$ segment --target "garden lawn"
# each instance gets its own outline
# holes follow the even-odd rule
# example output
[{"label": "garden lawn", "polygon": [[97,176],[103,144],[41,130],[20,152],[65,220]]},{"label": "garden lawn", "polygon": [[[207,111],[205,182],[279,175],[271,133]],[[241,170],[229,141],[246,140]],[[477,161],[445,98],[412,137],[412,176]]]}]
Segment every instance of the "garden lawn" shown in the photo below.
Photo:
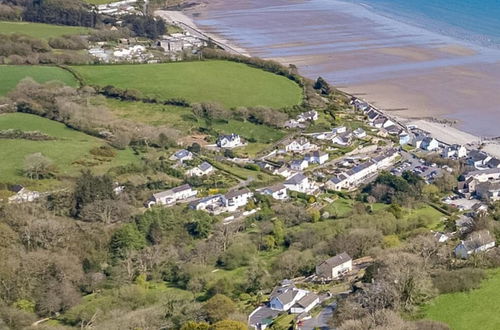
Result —
[{"label": "garden lawn", "polygon": [[484,281],[479,289],[466,293],[460,293],[444,294],[439,296],[422,309],[426,319],[430,319],[447,323],[453,330],[467,330],[471,329],[492,330],[499,329],[500,321],[500,269],[491,272],[489,279]]},{"label": "garden lawn", "polygon": [[73,75],[67,71],[57,67],[45,66],[28,66],[0,65],[0,96],[3,96],[16,87],[19,82],[23,79],[29,77],[40,83],[56,80],[61,82],[70,86],[77,86],[77,82]]},{"label": "garden lawn", "polygon": [[65,26],[46,24],[40,23],[22,22],[0,21],[0,34],[12,34],[14,33],[27,35],[36,38],[45,39],[49,39],[55,37],[59,37],[65,35],[79,35],[88,34],[90,30],[89,28],[81,27],[69,26]]},{"label": "garden lawn", "polygon": [[[30,154],[40,152],[51,159],[58,168],[58,175],[65,176],[77,175],[80,170],[84,168],[83,164],[90,167],[97,173],[101,173],[112,167],[137,161],[136,157],[131,150],[116,151],[116,155],[112,158],[96,157],[89,153],[91,149],[107,144],[102,140],[66,127],[65,125],[48,119],[28,114],[14,113],[0,115],[0,130],[13,129],[19,129],[25,131],[39,131],[57,139],[46,141],[34,141],[22,139],[0,139],[0,182],[9,183],[22,183],[28,185],[37,185],[38,183],[23,177],[21,172],[23,167],[25,157]],[[48,186],[53,182],[48,182]]]},{"label": "garden lawn", "polygon": [[135,65],[106,65],[76,66],[72,67],[88,84],[102,86],[110,85],[124,89],[134,89],[140,91],[145,96],[161,99],[182,98],[192,102],[217,102],[229,108],[240,106],[266,106],[277,108],[299,104],[302,99],[302,90],[296,83],[284,77],[239,63],[224,61],[196,61],[194,62],[182,62],[159,64]]}]

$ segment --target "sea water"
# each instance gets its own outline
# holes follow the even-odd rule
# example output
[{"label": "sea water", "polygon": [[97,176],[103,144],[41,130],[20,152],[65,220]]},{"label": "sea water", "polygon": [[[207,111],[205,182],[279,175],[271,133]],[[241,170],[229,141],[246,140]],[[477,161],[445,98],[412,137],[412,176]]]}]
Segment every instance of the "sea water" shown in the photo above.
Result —
[{"label": "sea water", "polygon": [[372,7],[378,13],[406,23],[412,24],[443,34],[470,42],[478,44],[482,46],[500,48],[500,0],[350,0],[350,2]]}]

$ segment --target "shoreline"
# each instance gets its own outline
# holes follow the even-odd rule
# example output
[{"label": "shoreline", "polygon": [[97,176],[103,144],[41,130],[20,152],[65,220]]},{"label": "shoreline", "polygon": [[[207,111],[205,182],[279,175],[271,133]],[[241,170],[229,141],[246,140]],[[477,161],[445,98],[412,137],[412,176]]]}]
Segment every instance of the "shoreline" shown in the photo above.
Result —
[{"label": "shoreline", "polygon": [[[467,132],[457,128],[447,122],[451,122],[451,120],[432,116],[432,113],[425,117],[417,118],[410,116],[406,117],[398,113],[391,113],[392,111],[385,110],[376,105],[374,105],[379,111],[405,125],[414,125],[427,132],[433,137],[446,144],[462,144],[470,148],[479,148],[482,144],[482,149],[494,156],[500,158],[500,142],[493,140],[483,141],[482,137]],[[187,12],[171,11],[159,11],[162,18],[170,22],[175,21],[180,22],[202,32],[211,38],[236,50],[246,56],[253,56],[250,51],[223,37],[218,33],[211,31],[199,26],[191,16]],[[338,87],[332,84],[332,86],[347,94],[355,96],[357,98],[362,99],[372,104],[375,102],[367,100],[362,96],[358,96],[351,88]],[[202,10],[207,5],[199,3],[199,5],[189,8],[189,12]],[[284,58],[270,58],[286,65],[291,63]],[[461,52],[466,51],[461,48]],[[450,48],[455,45],[449,45]],[[299,66],[299,72],[302,71]],[[399,107],[400,109],[405,107]]]}]

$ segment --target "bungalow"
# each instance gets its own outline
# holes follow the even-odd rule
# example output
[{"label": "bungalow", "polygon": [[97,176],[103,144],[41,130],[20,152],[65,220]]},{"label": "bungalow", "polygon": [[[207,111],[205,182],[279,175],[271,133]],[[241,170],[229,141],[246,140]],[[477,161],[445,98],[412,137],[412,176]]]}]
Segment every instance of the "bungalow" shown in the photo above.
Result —
[{"label": "bungalow", "polygon": [[247,188],[243,188],[245,189],[231,191],[224,195],[226,209],[227,207],[229,211],[233,211],[240,207],[245,206],[253,196],[253,193]]},{"label": "bungalow", "polygon": [[341,127],[336,127],[332,129],[332,133],[339,134],[341,134],[347,132],[347,128],[344,126],[339,126]]},{"label": "bungalow", "polygon": [[320,278],[324,280],[332,280],[336,279],[352,270],[352,258],[346,253],[344,252],[340,254],[326,260],[322,262],[316,266],[316,275]]},{"label": "bungalow", "polygon": [[217,140],[217,146],[221,148],[233,148],[238,147],[243,145],[243,144],[239,135],[232,133],[234,134],[226,135],[221,135]]},{"label": "bungalow", "polygon": [[367,136],[367,135],[364,129],[360,128],[358,128],[354,130],[353,133],[356,138],[361,139]]},{"label": "bungalow", "polygon": [[308,292],[305,296],[300,299],[291,307],[290,311],[292,314],[296,314],[307,313],[317,305],[319,304],[319,296],[312,292]]},{"label": "bungalow", "polygon": [[332,178],[328,181],[326,182],[325,186],[329,189],[339,191],[349,186],[349,180],[348,182],[349,177],[346,174],[342,173]]},{"label": "bungalow", "polygon": [[210,164],[208,162],[204,162],[198,166],[187,171],[186,174],[189,176],[202,176],[212,174],[210,173],[214,172],[214,167]]},{"label": "bungalow", "polygon": [[395,123],[386,117],[384,116],[379,116],[372,121],[371,120],[371,125],[377,128],[386,128],[395,125]]},{"label": "bungalow", "polygon": [[282,184],[277,184],[272,186],[260,189],[259,192],[264,195],[269,195],[273,197],[274,199],[279,200],[283,200],[288,198],[287,190],[288,192],[288,190],[286,186]]},{"label": "bungalow", "polygon": [[332,139],[332,143],[341,146],[346,146],[350,145],[351,141],[351,139],[346,135],[338,135]]},{"label": "bungalow", "polygon": [[320,164],[324,164],[327,160],[328,162],[329,157],[328,153],[323,152],[319,151],[314,151],[314,152],[310,154],[306,154],[305,159],[306,160],[310,163]]},{"label": "bungalow", "polygon": [[193,190],[189,184],[186,184],[181,186],[173,188],[169,190],[157,193],[152,195],[144,205],[149,208],[156,204],[163,205],[171,205],[178,201],[183,200],[196,196],[197,192],[196,190]]},{"label": "bungalow", "polygon": [[299,192],[303,193],[307,193],[311,192],[312,189],[313,191],[313,184],[310,183],[308,178],[301,173],[297,173],[284,182],[285,187],[290,190]]},{"label": "bungalow", "polygon": [[305,112],[298,115],[297,120],[299,122],[311,121],[315,121],[318,120],[318,112],[313,110],[311,111]]},{"label": "bungalow", "polygon": [[462,145],[454,144],[449,146],[448,146],[443,149],[442,156],[444,158],[457,158],[457,159],[466,157],[468,152],[466,148]]},{"label": "bungalow", "polygon": [[277,287],[271,292],[269,305],[271,309],[285,312],[291,309],[292,306],[306,295],[309,291],[296,288],[292,281],[283,281],[281,286]]},{"label": "bungalow", "polygon": [[455,256],[462,259],[467,259],[470,255],[485,251],[490,249],[495,246],[495,240],[487,230],[481,230],[483,231],[473,232],[466,241],[461,241],[461,243],[456,246],[454,250]]},{"label": "bungalow", "polygon": [[184,162],[184,161],[193,159],[193,154],[189,151],[185,149],[183,149],[174,153],[170,158],[170,160],[176,160],[174,161]]},{"label": "bungalow", "polygon": [[216,214],[223,212],[225,209],[225,205],[226,203],[224,195],[220,194],[215,194],[217,195],[213,195],[199,199],[190,203],[189,208],[193,210],[201,210]]},{"label": "bungalow", "polygon": [[402,128],[396,125],[391,125],[383,128],[389,133],[387,134],[394,136],[398,135],[403,131]]},{"label": "bungalow", "polygon": [[439,148],[439,142],[435,139],[431,137],[426,137],[424,138],[423,138],[420,144],[420,148],[424,150],[431,151],[435,150]]},{"label": "bungalow", "polygon": [[309,162],[307,160],[303,159],[304,160],[293,160],[290,165],[290,168],[293,170],[297,171],[301,171],[305,169],[309,166]]},{"label": "bungalow", "polygon": [[336,137],[336,133],[330,132],[320,132],[322,133],[318,133],[312,134],[313,137],[319,140],[331,140]]},{"label": "bungalow", "polygon": [[296,128],[305,128],[305,125],[294,119],[289,119],[291,120],[286,121],[284,125],[284,127],[289,129]]},{"label": "bungalow", "polygon": [[294,174],[295,173],[288,168],[289,167],[284,166],[282,167],[277,169],[272,173],[275,175],[279,175],[283,177],[288,178]]},{"label": "bungalow", "polygon": [[310,143],[307,139],[301,139],[299,140],[294,140],[289,143],[285,146],[285,151],[290,152],[303,152],[311,150],[316,148],[316,146],[315,145]]}]

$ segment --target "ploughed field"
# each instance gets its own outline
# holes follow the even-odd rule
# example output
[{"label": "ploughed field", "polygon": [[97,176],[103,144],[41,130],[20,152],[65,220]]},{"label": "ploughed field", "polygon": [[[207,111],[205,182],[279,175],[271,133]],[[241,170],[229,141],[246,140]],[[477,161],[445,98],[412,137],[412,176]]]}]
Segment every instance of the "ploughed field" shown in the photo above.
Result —
[{"label": "ploughed field", "polygon": [[18,34],[27,35],[36,38],[45,39],[49,39],[55,37],[60,37],[64,35],[74,35],[87,34],[90,29],[85,27],[63,26],[39,23],[24,22],[20,22],[0,21],[0,34]]},{"label": "ploughed field", "polygon": [[87,84],[99,86],[111,85],[123,89],[134,89],[140,91],[143,96],[156,98],[162,100],[177,98],[183,98],[193,103],[200,102],[217,102],[228,108],[240,106],[266,106],[274,108],[279,108],[300,104],[302,97],[302,90],[296,83],[284,77],[239,63],[224,61],[198,61],[194,62],[181,62],[161,64],[129,65],[108,65],[76,66],[72,67],[84,80]]},{"label": "ploughed field", "polygon": [[32,66],[24,65],[20,66],[10,65],[0,65],[0,96],[3,96],[16,87],[19,82],[23,79],[29,77],[40,83],[57,80],[71,86],[77,86],[77,81],[71,73],[58,67],[46,66]]},{"label": "ploughed field", "polygon": [[[25,156],[40,152],[45,156],[52,160],[57,169],[57,175],[66,176],[78,175],[80,170],[87,166],[91,167],[95,172],[103,172],[112,167],[135,162],[137,158],[130,149],[120,151],[116,149],[114,157],[95,156],[89,152],[106,144],[105,141],[69,128],[61,123],[34,115],[19,113],[0,114],[0,131],[11,129],[16,129],[26,132],[39,131],[52,139],[37,141],[21,138],[10,139],[0,138],[0,183],[23,183],[29,185],[34,182],[24,177],[22,173]],[[50,184],[54,181],[50,182],[36,182],[40,184]]]}]

